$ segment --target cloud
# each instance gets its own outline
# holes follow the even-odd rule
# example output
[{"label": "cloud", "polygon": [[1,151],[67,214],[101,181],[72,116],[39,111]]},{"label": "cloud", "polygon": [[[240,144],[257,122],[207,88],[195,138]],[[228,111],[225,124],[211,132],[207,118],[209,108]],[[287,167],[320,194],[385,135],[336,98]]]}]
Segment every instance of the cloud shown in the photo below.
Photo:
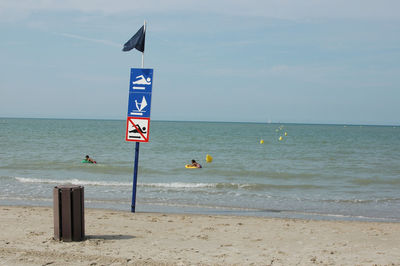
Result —
[{"label": "cloud", "polygon": [[249,16],[289,19],[345,18],[356,19],[400,19],[399,11],[400,7],[400,1],[396,0],[383,0],[379,1],[373,0],[263,0],[234,1],[228,0],[205,0],[201,1],[191,0],[171,0],[167,1],[157,0],[118,0],[114,1],[104,0],[65,0],[61,1],[53,0],[2,0],[0,3],[0,17],[4,20],[19,19],[37,11],[76,11],[86,13],[101,13],[106,15],[122,13],[130,13],[134,15],[140,14],[153,13],[181,12],[210,13],[234,16]]}]

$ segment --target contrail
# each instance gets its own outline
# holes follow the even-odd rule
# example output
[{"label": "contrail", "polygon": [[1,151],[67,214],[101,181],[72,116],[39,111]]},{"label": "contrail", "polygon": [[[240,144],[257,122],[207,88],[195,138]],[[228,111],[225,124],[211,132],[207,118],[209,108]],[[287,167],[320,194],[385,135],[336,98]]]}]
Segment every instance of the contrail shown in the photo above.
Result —
[{"label": "contrail", "polygon": [[111,41],[99,39],[90,38],[73,34],[65,33],[55,33],[58,35],[65,36],[65,37],[77,39],[86,41],[99,43],[110,46],[117,47],[121,47],[121,44],[116,43]]}]

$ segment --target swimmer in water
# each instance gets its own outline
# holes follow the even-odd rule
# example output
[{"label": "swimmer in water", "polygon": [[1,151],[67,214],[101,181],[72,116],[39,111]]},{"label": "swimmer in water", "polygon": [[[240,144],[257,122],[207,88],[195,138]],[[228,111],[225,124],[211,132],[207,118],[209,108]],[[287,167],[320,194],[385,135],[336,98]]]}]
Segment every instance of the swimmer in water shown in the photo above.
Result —
[{"label": "swimmer in water", "polygon": [[193,159],[192,162],[192,164],[191,165],[196,167],[197,168],[202,168],[202,166]]},{"label": "swimmer in water", "polygon": [[89,155],[86,155],[85,160],[86,161],[91,163],[95,163],[96,165],[96,161],[89,157]]}]

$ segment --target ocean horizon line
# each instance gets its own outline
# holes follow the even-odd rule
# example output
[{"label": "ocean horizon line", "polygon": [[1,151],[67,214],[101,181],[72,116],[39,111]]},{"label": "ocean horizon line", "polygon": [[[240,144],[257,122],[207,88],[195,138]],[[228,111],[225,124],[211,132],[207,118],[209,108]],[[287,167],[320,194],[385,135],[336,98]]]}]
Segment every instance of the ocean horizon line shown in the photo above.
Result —
[{"label": "ocean horizon line", "polygon": [[[377,124],[370,123],[372,124],[364,123],[333,123],[326,122],[328,123],[316,122],[277,122],[273,121],[269,122],[259,121],[223,121],[217,120],[213,121],[209,120],[185,120],[163,119],[152,119],[152,121],[157,122],[173,122],[196,123],[240,123],[245,124],[243,123],[254,124],[273,124],[280,125],[278,124],[299,125],[314,125],[337,126],[368,126],[391,127],[399,127],[400,124],[382,124],[376,123]],[[57,117],[59,118],[53,117],[31,117],[3,116],[5,117],[0,116],[0,119],[27,119],[50,120],[82,120],[105,121],[122,121],[120,122],[126,121],[126,119],[108,118],[79,118]]]}]

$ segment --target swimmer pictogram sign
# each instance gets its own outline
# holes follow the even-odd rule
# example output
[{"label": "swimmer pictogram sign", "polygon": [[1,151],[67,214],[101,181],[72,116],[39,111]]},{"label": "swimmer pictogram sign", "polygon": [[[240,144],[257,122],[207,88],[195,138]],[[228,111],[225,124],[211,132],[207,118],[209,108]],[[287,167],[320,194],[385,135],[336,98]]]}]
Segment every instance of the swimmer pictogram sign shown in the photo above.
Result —
[{"label": "swimmer pictogram sign", "polygon": [[149,141],[149,134],[150,118],[134,117],[128,117],[127,119],[126,134],[126,141],[147,142]]}]

